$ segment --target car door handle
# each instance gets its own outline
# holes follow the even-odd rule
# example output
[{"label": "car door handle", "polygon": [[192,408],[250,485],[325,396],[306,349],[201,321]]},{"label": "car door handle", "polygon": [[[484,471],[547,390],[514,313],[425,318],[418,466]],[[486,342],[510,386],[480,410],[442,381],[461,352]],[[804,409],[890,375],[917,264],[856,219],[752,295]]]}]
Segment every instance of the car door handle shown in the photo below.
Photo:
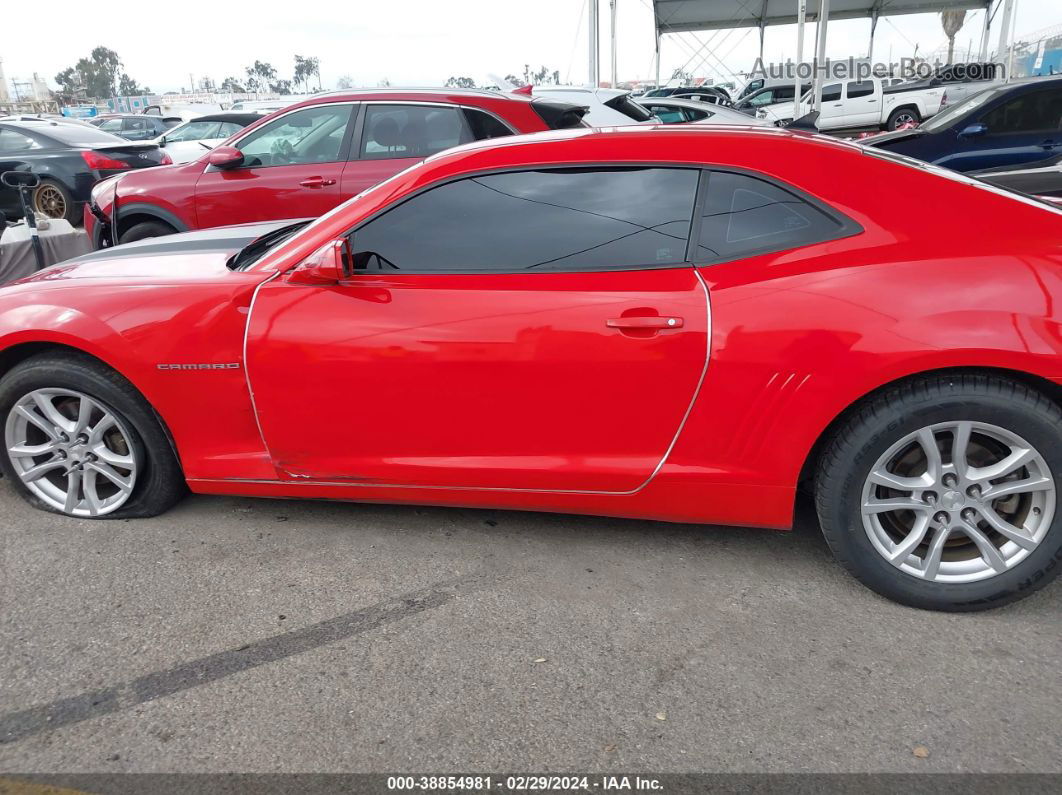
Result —
[{"label": "car door handle", "polygon": [[681,328],[683,324],[683,318],[670,316],[665,317],[659,316],[632,316],[628,317],[612,318],[605,321],[608,328],[627,329],[662,329]]},{"label": "car door handle", "polygon": [[301,186],[311,188],[319,188],[336,184],[336,179],[326,179],[320,176],[316,176],[305,179],[299,183]]}]

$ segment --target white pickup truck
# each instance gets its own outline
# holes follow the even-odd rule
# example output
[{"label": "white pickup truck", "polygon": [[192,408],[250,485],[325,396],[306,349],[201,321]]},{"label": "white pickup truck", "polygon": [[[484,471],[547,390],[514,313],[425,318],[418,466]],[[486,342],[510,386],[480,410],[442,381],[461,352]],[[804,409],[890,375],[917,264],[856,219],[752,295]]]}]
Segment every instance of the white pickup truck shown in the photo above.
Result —
[{"label": "white pickup truck", "polygon": [[[817,125],[820,130],[832,130],[867,128],[894,130],[906,123],[917,123],[936,114],[940,109],[945,90],[943,86],[934,86],[926,82],[904,82],[896,78],[869,78],[865,80],[849,80],[825,83],[822,90],[822,102]],[[793,102],[783,103],[757,108],[757,115],[772,121],[780,126],[793,118]],[[800,117],[811,110],[811,91],[802,96]]]}]

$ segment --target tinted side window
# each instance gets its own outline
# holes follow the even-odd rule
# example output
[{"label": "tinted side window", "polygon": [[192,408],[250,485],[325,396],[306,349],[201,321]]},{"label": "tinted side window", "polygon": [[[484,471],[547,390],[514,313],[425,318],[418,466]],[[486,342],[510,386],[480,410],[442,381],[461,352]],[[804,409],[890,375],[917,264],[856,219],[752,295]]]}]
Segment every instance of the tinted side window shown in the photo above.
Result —
[{"label": "tinted side window", "polygon": [[822,102],[835,102],[840,100],[841,96],[841,84],[833,84],[822,87]]},{"label": "tinted side window", "polygon": [[868,96],[874,93],[874,84],[870,81],[864,81],[862,82],[849,82],[846,84],[847,96],[850,99]]},{"label": "tinted side window", "polygon": [[417,195],[352,233],[355,267],[369,270],[454,271],[588,270],[672,265],[684,263],[699,172],[692,169],[620,168],[612,169],[556,169],[481,175],[446,184]]},{"label": "tinted side window", "polygon": [[359,156],[364,159],[421,158],[473,140],[472,133],[460,109],[453,107],[406,105],[371,105],[366,108],[364,127]]},{"label": "tinted side window", "polygon": [[1062,129],[1062,89],[1030,92],[1004,103],[986,114],[983,119],[990,134]]},{"label": "tinted side window", "polygon": [[773,184],[747,175],[714,171],[709,174],[696,256],[697,261],[729,260],[771,251],[783,250],[827,239],[841,232],[841,224],[804,200]]},{"label": "tinted side window", "polygon": [[9,129],[4,128],[0,130],[0,152],[9,153],[23,152],[42,148],[34,139],[19,132]]},{"label": "tinted side window", "polygon": [[464,108],[462,112],[469,127],[474,140],[481,140],[512,135],[513,131],[502,122],[491,114],[479,110]]}]

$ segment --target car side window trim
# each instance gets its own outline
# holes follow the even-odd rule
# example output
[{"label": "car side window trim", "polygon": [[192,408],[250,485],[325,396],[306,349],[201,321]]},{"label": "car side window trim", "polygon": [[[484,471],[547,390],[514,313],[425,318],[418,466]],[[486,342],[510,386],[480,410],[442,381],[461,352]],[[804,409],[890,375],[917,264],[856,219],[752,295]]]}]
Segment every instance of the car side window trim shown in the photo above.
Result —
[{"label": "car side window trim", "polygon": [[[691,230],[688,257],[695,267],[706,267],[739,261],[768,254],[791,251],[808,246],[855,236],[865,231],[863,227],[855,221],[824,202],[791,185],[754,170],[725,166],[707,166],[703,168],[702,180],[698,188],[698,203],[695,209],[694,225],[697,235]],[[708,197],[712,173],[729,173],[748,177],[762,181],[821,212],[839,226],[833,234],[811,236],[795,245],[788,243],[767,245],[742,252],[734,256],[722,256],[711,258],[694,257],[699,245],[699,237],[703,222],[702,211]]]},{"label": "car side window trim", "polygon": [[[704,171],[703,165],[698,164],[652,161],[608,161],[604,162],[584,162],[560,164],[523,164],[519,166],[472,171],[444,179],[424,186],[406,196],[398,202],[380,209],[363,219],[337,237],[347,238],[354,250],[354,237],[358,230],[395,209],[417,197],[432,190],[467,179],[500,174],[517,173],[545,169],[556,170],[577,169],[581,170],[598,169],[604,170],[650,168],[691,171]],[[569,267],[558,267],[542,270],[526,269],[500,270],[426,270],[402,269],[399,273],[413,275],[526,275],[539,274],[612,272],[690,268],[696,264],[689,260],[689,247],[699,210],[701,176],[699,174],[695,196],[685,259],[678,262],[596,267],[575,266]],[[355,270],[355,275],[376,274],[376,271]]]}]

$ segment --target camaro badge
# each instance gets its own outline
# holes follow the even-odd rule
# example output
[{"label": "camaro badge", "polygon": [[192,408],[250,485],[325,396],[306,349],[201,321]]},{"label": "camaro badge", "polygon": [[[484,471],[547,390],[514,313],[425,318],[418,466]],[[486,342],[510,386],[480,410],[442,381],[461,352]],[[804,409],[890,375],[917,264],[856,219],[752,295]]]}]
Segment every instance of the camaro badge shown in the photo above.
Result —
[{"label": "camaro badge", "polygon": [[162,370],[219,370],[240,369],[240,362],[231,362],[229,363],[200,363],[178,364],[157,364],[157,369]]}]

